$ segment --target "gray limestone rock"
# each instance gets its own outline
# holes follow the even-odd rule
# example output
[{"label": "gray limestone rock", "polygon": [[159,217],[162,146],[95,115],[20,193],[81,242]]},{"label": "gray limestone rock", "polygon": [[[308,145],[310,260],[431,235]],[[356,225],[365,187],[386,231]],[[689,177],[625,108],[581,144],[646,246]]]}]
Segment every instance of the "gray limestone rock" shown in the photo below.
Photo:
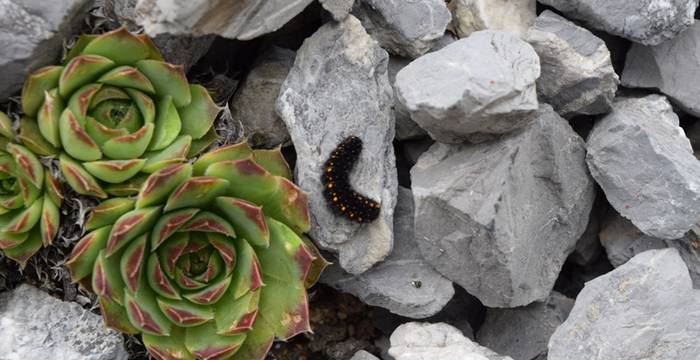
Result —
[{"label": "gray limestone rock", "polygon": [[622,85],[629,87],[658,89],[686,111],[695,116],[700,116],[700,99],[696,96],[698,83],[700,83],[700,22],[691,26],[689,30],[682,33],[675,38],[655,46],[646,46],[634,44],[628,52],[622,76]]},{"label": "gray limestone rock", "polygon": [[536,0],[453,0],[451,2],[453,17],[453,28],[460,37],[466,37],[477,31],[489,29],[507,31],[517,36],[523,37],[536,18]]},{"label": "gray limestone rock", "polygon": [[525,38],[533,47],[540,58],[541,76],[537,81],[537,89],[540,100],[552,105],[561,116],[568,117],[579,115],[595,115],[609,112],[619,83],[619,79],[613,68],[609,51],[604,42],[587,30],[550,11],[544,11],[537,19]]},{"label": "gray limestone rock", "polygon": [[0,358],[9,360],[32,359],[91,360],[128,360],[128,355],[124,347],[121,335],[117,332],[106,328],[102,317],[80,307],[77,303],[63,302],[31,286],[25,284],[12,291],[0,294]]},{"label": "gray limestone rock", "polygon": [[349,14],[356,0],[319,0],[324,9],[329,12],[335,21],[343,21]]},{"label": "gray limestone rock", "polygon": [[394,89],[394,112],[396,127],[395,138],[398,140],[403,140],[426,136],[427,134],[416,122],[411,119],[411,116],[408,110],[399,100],[394,86],[397,73],[411,62],[411,59],[405,58],[403,57],[391,56],[389,60],[388,69],[388,74],[390,83]]},{"label": "gray limestone rock", "polygon": [[556,292],[553,292],[545,302],[536,302],[525,307],[510,309],[488,309],[483,323],[477,335],[477,342],[501,354],[508,355],[515,360],[547,360],[547,346],[549,339],[554,332],[566,319],[574,304],[574,300]]},{"label": "gray limestone rock", "polygon": [[438,51],[420,57],[397,73],[395,86],[399,100],[408,110],[412,118],[437,141],[448,143],[458,143],[468,139],[474,142],[485,135],[506,133],[525,126],[533,119],[531,115],[538,107],[535,82],[540,75],[539,57],[529,44],[506,32],[488,30],[475,33],[469,37],[455,42]]},{"label": "gray limestone rock", "polygon": [[[388,54],[367,34],[359,21],[354,16],[350,16],[341,23],[330,22],[321,27],[314,35],[307,39],[298,51],[295,63],[281,89],[276,109],[288,128],[297,153],[296,176],[297,184],[309,193],[312,226],[311,237],[322,247],[339,253],[340,263],[344,270],[352,274],[360,274],[382,260],[391,252],[393,240],[393,215],[397,194],[397,175],[392,143],[395,125],[391,108],[393,100],[387,73]],[[373,223],[358,224],[332,214],[322,194],[321,176],[323,163],[342,140],[351,135],[359,136],[363,142],[363,150],[350,178],[352,186],[381,204],[381,214]]]},{"label": "gray limestone rock", "polygon": [[629,221],[616,213],[611,213],[606,218],[600,233],[601,244],[605,247],[608,259],[614,267],[619,267],[638,254],[648,250],[654,249],[675,248],[687,266],[695,288],[700,289],[700,223],[696,224],[693,229],[680,239],[670,240],[661,239],[646,235],[642,232]]},{"label": "gray limestone rock", "polygon": [[396,360],[433,360],[437,359],[444,360],[514,360],[507,356],[503,356],[466,338],[459,330],[445,323],[432,324],[412,322],[401,325],[390,336],[391,347],[388,354]]},{"label": "gray limestone rock", "polygon": [[[389,80],[394,90],[394,112],[396,123],[396,133],[395,138],[398,140],[403,140],[426,137],[429,135],[416,122],[412,120],[408,109],[399,101],[395,85],[396,76],[399,71],[409,64],[412,60],[408,58],[396,56],[391,56],[389,62]],[[437,51],[458,40],[452,35],[447,33],[435,42],[429,52]]]},{"label": "gray limestone rock", "polygon": [[694,14],[698,4],[698,0],[638,0],[632,1],[612,0],[539,0],[543,4],[551,6],[560,11],[569,17],[583,21],[593,28],[600,30],[646,45],[656,45],[674,37],[684,30],[694,22]]},{"label": "gray limestone rock", "polygon": [[444,0],[427,0],[415,1],[393,0],[359,0],[352,12],[362,23],[372,37],[378,41],[380,45],[392,54],[412,58],[416,58],[424,54],[432,47],[434,43],[442,37],[451,19],[451,15],[445,4]]},{"label": "gray limestone rock", "polygon": [[584,143],[565,120],[558,116],[547,104],[537,112],[534,122],[525,129],[488,143],[451,145],[437,143],[422,155],[411,171],[412,187],[416,205],[415,227],[420,249],[425,259],[446,277],[461,286],[489,307],[516,307],[547,298],[565,260],[586,228],[595,195],[594,184],[586,169]]},{"label": "gray limestone rock", "polygon": [[383,261],[364,273],[356,276],[351,276],[335,266],[328,267],[323,275],[322,281],[344,292],[351,293],[367,304],[385,308],[396,314],[409,318],[420,319],[434,315],[445,306],[455,293],[452,283],[443,277],[424,261],[417,247],[414,231],[414,206],[411,191],[399,186],[398,199],[394,214],[394,247],[391,254]]},{"label": "gray limestone rock", "polygon": [[694,290],[686,266],[675,249],[649,250],[636,256],[624,265],[587,283],[578,296],[568,319],[558,328],[549,341],[548,360],[598,360],[621,359],[672,360],[696,360],[700,351],[700,344],[697,340],[700,335],[700,290]]},{"label": "gray limestone rock", "polygon": [[138,0],[136,11],[137,21],[151,36],[164,33],[198,36],[210,34],[215,34],[223,37],[244,40],[249,40],[274,31],[278,29],[303,10],[313,0],[254,0],[248,1],[212,0]]},{"label": "gray limestone rock", "polygon": [[87,0],[71,0],[55,1],[33,0],[0,0],[0,67],[0,102],[20,90],[28,74],[43,66],[56,64],[60,59],[64,42],[77,33],[91,2]]},{"label": "gray limestone rock", "polygon": [[356,353],[353,356],[350,360],[379,360],[379,359],[367,351],[361,350]]},{"label": "gray limestone rock", "polygon": [[679,239],[700,220],[700,162],[695,158],[689,141],[678,124],[679,120],[665,96],[651,95],[641,98],[618,98],[614,103],[612,112],[596,123],[587,141],[587,162],[592,175],[603,190],[608,201],[621,215],[630,220],[647,235],[667,239]]},{"label": "gray limestone rock", "polygon": [[231,112],[233,117],[240,120],[244,127],[244,131],[249,143],[255,147],[270,148],[288,143],[290,138],[285,124],[275,112],[275,103],[279,95],[281,87],[294,63],[295,55],[294,51],[277,47],[272,47],[266,51],[257,59],[255,64],[243,81],[230,103]]}]

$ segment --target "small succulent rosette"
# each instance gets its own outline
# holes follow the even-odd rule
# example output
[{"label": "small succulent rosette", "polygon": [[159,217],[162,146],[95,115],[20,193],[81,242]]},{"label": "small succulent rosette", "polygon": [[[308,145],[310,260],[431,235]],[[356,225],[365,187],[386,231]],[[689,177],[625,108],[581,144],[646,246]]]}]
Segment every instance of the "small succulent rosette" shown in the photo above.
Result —
[{"label": "small succulent rosette", "polygon": [[24,267],[29,258],[35,254],[43,245],[47,246],[51,244],[58,231],[60,222],[60,214],[59,210],[62,200],[62,191],[60,183],[45,169],[37,157],[25,147],[14,142],[15,136],[10,118],[0,111],[0,248],[6,257],[14,260]]},{"label": "small succulent rosette", "polygon": [[211,126],[220,109],[203,86],[188,84],[182,66],[166,63],[147,35],[135,35],[123,28],[100,35],[82,35],[67,55],[63,66],[48,66],[40,69],[29,76],[22,90],[22,105],[24,114],[20,126],[20,140],[31,150],[40,155],[59,155],[61,170],[68,184],[80,194],[106,198],[110,195],[123,196],[135,193],[147,175],[167,166],[190,158],[211,144],[217,137]]},{"label": "small succulent rosette", "polygon": [[307,195],[290,181],[290,171],[279,150],[252,150],[246,142],[207,152],[193,163],[181,163],[157,170],[147,178],[135,199],[117,198],[107,200],[94,209],[86,226],[90,231],[76,246],[67,264],[73,278],[97,294],[107,326],[129,333],[142,333],[143,342],[150,353],[157,359],[263,359],[275,338],[286,339],[309,329],[307,288],[316,281],[327,262],[304,234],[310,228]]}]

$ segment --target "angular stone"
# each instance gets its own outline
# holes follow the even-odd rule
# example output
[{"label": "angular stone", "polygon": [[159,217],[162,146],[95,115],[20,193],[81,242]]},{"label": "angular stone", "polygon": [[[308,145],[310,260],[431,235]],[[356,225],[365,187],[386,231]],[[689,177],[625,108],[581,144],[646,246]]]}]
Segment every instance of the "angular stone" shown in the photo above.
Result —
[{"label": "angular stone", "polygon": [[397,73],[411,62],[411,59],[405,58],[403,57],[391,56],[389,60],[388,69],[388,74],[390,83],[394,89],[394,104],[393,108],[394,112],[396,127],[395,139],[400,140],[412,139],[418,137],[427,136],[427,134],[416,122],[411,119],[411,116],[408,110],[398,99],[394,86]]},{"label": "angular stone", "polygon": [[692,25],[689,30],[682,33],[673,39],[655,46],[646,46],[635,44],[629,49],[622,75],[622,85],[629,87],[658,89],[686,111],[695,116],[700,116],[700,101],[696,95],[697,84],[700,83],[700,37],[700,22]]},{"label": "angular stone", "polygon": [[343,21],[347,17],[351,10],[356,0],[319,0],[324,9],[329,12],[335,21]]},{"label": "angular stone", "polygon": [[2,359],[50,359],[73,360],[128,360],[128,354],[124,348],[122,337],[118,332],[106,328],[101,316],[84,309],[76,303],[61,301],[32,286],[24,284],[14,290],[0,295],[0,346]]},{"label": "angular stone", "polygon": [[649,0],[627,1],[585,0],[539,0],[543,4],[551,6],[563,13],[568,17],[584,21],[593,28],[600,30],[646,45],[656,45],[674,37],[680,33],[693,23],[693,17],[698,4],[698,0]]},{"label": "angular stone", "polygon": [[496,309],[492,308],[487,310],[485,319],[477,335],[477,343],[487,347],[498,353],[511,356],[515,360],[547,360],[547,346],[549,339],[554,332],[566,319],[574,304],[574,300],[556,292],[553,292],[545,302],[536,302],[525,307],[510,309]]},{"label": "angular stone", "polygon": [[541,65],[541,76],[537,81],[537,89],[540,100],[552,105],[561,116],[568,117],[579,115],[593,115],[609,112],[619,83],[619,79],[613,68],[610,53],[604,42],[589,31],[548,10],[539,16],[525,38],[533,47],[539,56]]},{"label": "angular stone", "polygon": [[451,5],[453,16],[453,28],[460,37],[467,37],[477,31],[490,29],[491,30],[501,30],[509,32],[519,37],[523,37],[536,18],[536,0],[452,0]]},{"label": "angular stone", "polygon": [[611,213],[606,217],[600,235],[601,243],[605,247],[608,259],[614,267],[619,267],[638,254],[648,250],[654,249],[675,248],[688,267],[689,273],[695,288],[700,289],[700,223],[696,224],[683,238],[672,240],[665,240],[646,235],[642,232],[629,221],[616,213]]},{"label": "angular stone", "polygon": [[351,293],[369,305],[383,307],[396,314],[410,318],[421,319],[434,315],[445,306],[455,293],[452,282],[443,277],[424,261],[417,247],[414,230],[414,206],[411,191],[399,186],[398,198],[394,214],[394,247],[391,254],[383,261],[364,273],[356,276],[349,275],[336,266],[328,267],[323,275],[322,281],[344,292]]},{"label": "angular stone", "polygon": [[615,101],[613,112],[596,122],[587,142],[587,162],[593,176],[604,192],[608,201],[621,215],[630,220],[647,235],[667,239],[679,239],[700,220],[700,162],[694,156],[690,143],[679,124],[679,119],[664,96],[650,95],[642,98],[620,98]]},{"label": "angular stone", "polygon": [[433,360],[437,359],[444,360],[514,360],[507,356],[503,356],[466,338],[459,330],[445,323],[432,324],[412,322],[399,326],[390,337],[391,347],[388,353],[396,360]]},{"label": "angular stone", "polygon": [[252,146],[257,147],[271,148],[289,142],[289,133],[284,123],[275,111],[275,103],[279,95],[280,89],[294,63],[295,55],[294,51],[277,47],[271,47],[258,58],[231,101],[230,106],[232,116],[242,122],[245,131],[245,135]]},{"label": "angular stone", "polygon": [[90,7],[91,1],[85,0],[70,0],[54,1],[32,0],[0,0],[0,58],[0,102],[20,90],[28,74],[43,66],[50,65],[58,62],[64,41],[77,33],[83,22],[84,15]]},{"label": "angular stone", "polygon": [[393,54],[406,57],[416,58],[426,53],[436,41],[442,37],[451,19],[451,15],[443,0],[427,0],[415,1],[393,0],[358,0],[358,5],[354,8],[352,13],[359,19],[372,37],[377,40],[382,47]]},{"label": "angular stone", "polygon": [[303,10],[313,0],[253,0],[244,2],[223,0],[194,0],[188,1],[156,0],[139,0],[136,7],[137,21],[149,35],[155,35],[163,33],[192,35],[197,36],[213,34],[228,38],[243,40],[249,40],[274,31],[278,29]]},{"label": "angular stone", "polygon": [[353,356],[350,360],[379,360],[379,359],[367,351],[361,350],[356,353]]},{"label": "angular stone", "polygon": [[[394,113],[396,124],[396,133],[395,138],[398,140],[404,140],[424,137],[428,136],[427,132],[420,127],[416,122],[412,120],[408,109],[399,101],[395,87],[396,74],[413,60],[408,58],[396,56],[391,56],[389,62],[389,80],[394,90]],[[448,32],[445,35],[435,42],[429,52],[437,51],[458,40]]]},{"label": "angular stone", "polygon": [[535,82],[540,75],[539,59],[530,45],[509,33],[488,30],[475,33],[469,37],[455,42],[438,51],[420,57],[397,73],[395,86],[399,100],[409,111],[412,119],[430,134],[437,141],[448,143],[459,143],[467,139],[474,141],[489,135],[506,133],[525,126],[532,120],[531,115],[538,107]]},{"label": "angular stone", "polygon": [[547,298],[565,260],[586,228],[595,195],[594,184],[586,169],[584,142],[550,106],[544,104],[531,125],[523,130],[489,143],[450,145],[437,143],[424,153],[411,171],[412,187],[416,204],[415,228],[420,249],[425,259],[446,277],[461,286],[489,307],[516,307]]},{"label": "angular stone", "polygon": [[[289,130],[297,154],[296,181],[308,193],[312,219],[311,237],[322,247],[339,253],[340,263],[344,270],[352,274],[360,274],[386,257],[392,249],[393,237],[393,215],[397,192],[397,175],[392,141],[394,137],[394,120],[391,112],[392,93],[387,74],[388,54],[367,34],[359,21],[352,15],[342,22],[325,24],[314,35],[307,39],[298,51],[295,63],[280,91],[280,96],[276,105],[277,111]],[[359,191],[382,204],[379,218],[369,224],[358,224],[334,215],[322,195],[321,177],[323,164],[340,142],[350,135],[358,136],[363,142],[363,149],[350,177],[351,184]]]},{"label": "angular stone", "polygon": [[624,265],[587,283],[578,296],[568,319],[558,328],[549,341],[548,360],[644,359],[653,360],[694,360],[700,353],[700,344],[697,340],[700,335],[700,290],[693,290],[687,268],[675,249],[647,251],[636,256]]}]

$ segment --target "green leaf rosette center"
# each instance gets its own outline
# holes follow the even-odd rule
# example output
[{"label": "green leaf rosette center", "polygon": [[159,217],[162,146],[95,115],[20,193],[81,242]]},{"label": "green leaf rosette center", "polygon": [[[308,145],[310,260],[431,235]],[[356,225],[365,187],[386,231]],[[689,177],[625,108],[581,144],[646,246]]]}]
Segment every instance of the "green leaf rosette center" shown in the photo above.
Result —
[{"label": "green leaf rosette center", "polygon": [[21,121],[20,138],[34,152],[41,155],[59,155],[61,170],[69,185],[78,193],[105,198],[109,195],[121,196],[133,194],[148,174],[177,162],[182,162],[194,156],[216,139],[212,124],[220,109],[201,85],[189,85],[182,66],[166,63],[149,38],[144,35],[135,35],[122,28],[102,35],[83,35],[67,55],[64,66],[46,66],[28,77],[22,92],[22,106],[25,115]]}]

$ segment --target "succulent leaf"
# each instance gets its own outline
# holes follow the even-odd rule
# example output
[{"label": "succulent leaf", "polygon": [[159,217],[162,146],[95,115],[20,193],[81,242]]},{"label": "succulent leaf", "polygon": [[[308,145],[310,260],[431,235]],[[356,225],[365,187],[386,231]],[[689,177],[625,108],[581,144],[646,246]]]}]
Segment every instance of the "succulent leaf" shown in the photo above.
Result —
[{"label": "succulent leaf", "polygon": [[[101,197],[107,194],[136,195],[138,179],[170,165],[187,161],[198,154],[216,139],[212,124],[220,109],[201,85],[189,85],[182,66],[166,63],[150,38],[145,35],[135,35],[123,27],[113,31],[98,35],[83,35],[69,52],[63,65],[42,68],[29,76],[22,90],[22,104],[25,116],[20,125],[19,140],[31,151],[44,156],[63,154],[62,158],[69,158],[61,168],[73,172],[65,175],[69,184],[77,193]],[[0,120],[0,134],[8,138],[14,137],[9,128]]]},{"label": "succulent leaf", "polygon": [[155,357],[165,359],[247,359],[262,360],[275,338],[286,339],[309,329],[307,287],[317,280],[326,263],[309,239],[303,237],[302,230],[307,229],[308,207],[305,194],[288,179],[279,158],[263,155],[268,164],[264,166],[256,162],[255,152],[244,142],[204,155],[193,164],[175,163],[154,171],[143,183],[134,200],[123,198],[109,200],[96,207],[87,224],[91,231],[76,247],[68,263],[74,280],[83,282],[90,275],[93,288],[100,298],[107,324],[119,330],[141,332],[147,349]]},{"label": "succulent leaf", "polygon": [[202,85],[190,85],[190,90],[192,97],[190,104],[180,109],[179,110],[182,121],[182,134],[189,135],[194,139],[200,139],[209,131],[216,117],[221,110],[221,108],[215,104],[208,91]]},{"label": "succulent leaf", "polygon": [[18,138],[21,143],[37,155],[44,156],[54,156],[58,154],[57,149],[52,145],[42,136],[35,120],[24,116],[20,121],[19,133]]},{"label": "succulent leaf", "polygon": [[84,54],[100,55],[110,59],[120,65],[128,65],[133,64],[140,60],[147,59],[150,53],[148,46],[136,36],[131,33],[123,27],[101,35],[93,39],[85,46],[82,52]]},{"label": "succulent leaf", "polygon": [[63,71],[63,66],[48,66],[39,69],[28,77],[23,87],[21,96],[23,112],[30,117],[35,116],[43,102],[45,92],[57,87],[59,83],[59,79]]}]

